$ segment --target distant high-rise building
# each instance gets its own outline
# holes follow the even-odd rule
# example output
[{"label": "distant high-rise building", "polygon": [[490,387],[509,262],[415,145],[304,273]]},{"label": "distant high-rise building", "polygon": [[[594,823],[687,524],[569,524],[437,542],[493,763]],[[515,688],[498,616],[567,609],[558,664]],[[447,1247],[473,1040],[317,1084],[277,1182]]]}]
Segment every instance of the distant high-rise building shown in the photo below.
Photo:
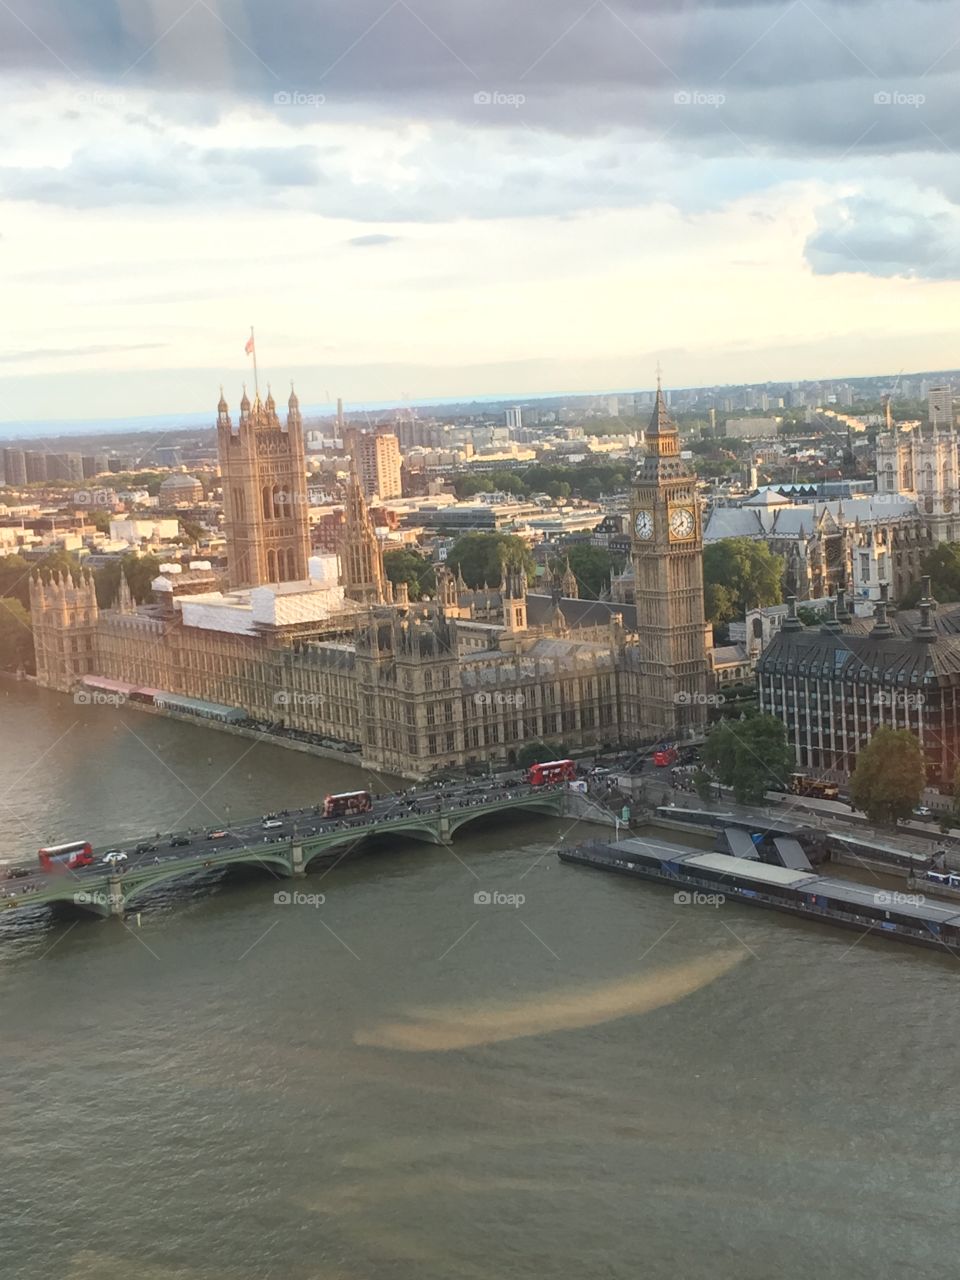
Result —
[{"label": "distant high-rise building", "polygon": [[39,454],[35,456],[45,461],[46,473],[46,478],[49,482],[58,483],[75,483],[82,482],[84,475],[81,455],[73,453],[52,453],[47,455]]},{"label": "distant high-rise building", "polygon": [[930,426],[938,428],[942,427],[952,428],[954,424],[953,395],[951,389],[943,387],[930,389],[928,396],[928,412]]},{"label": "distant high-rise building", "polygon": [[3,448],[3,462],[4,480],[6,484],[12,486],[27,484],[26,462],[24,451],[20,449]]},{"label": "distant high-rise building", "polygon": [[45,483],[49,477],[48,455],[41,451],[24,451],[27,482]]},{"label": "distant high-rise building", "polygon": [[83,478],[87,479],[108,472],[108,460],[106,455],[97,454],[95,455],[83,455],[82,460]]},{"label": "distant high-rise building", "polygon": [[353,431],[350,441],[350,452],[355,461],[357,472],[364,495],[368,500],[374,497],[384,500],[400,497],[402,493],[401,476],[401,458],[397,437],[393,432],[379,430],[375,432]]},{"label": "distant high-rise building", "polygon": [[511,430],[517,430],[521,429],[523,425],[522,414],[522,409],[519,405],[506,408],[505,415],[506,427]]}]

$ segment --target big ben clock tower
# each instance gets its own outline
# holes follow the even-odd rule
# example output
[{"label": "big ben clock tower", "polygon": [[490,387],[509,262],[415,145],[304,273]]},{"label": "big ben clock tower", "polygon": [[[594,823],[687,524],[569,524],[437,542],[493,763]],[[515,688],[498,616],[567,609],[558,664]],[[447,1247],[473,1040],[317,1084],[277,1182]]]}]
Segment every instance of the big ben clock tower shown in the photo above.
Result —
[{"label": "big ben clock tower", "polygon": [[706,722],[707,662],[702,560],[702,522],[694,475],[681,458],[677,428],[668,415],[658,377],[657,399],[646,437],[646,455],[634,479],[631,517],[638,646],[638,729],[642,736],[668,739],[691,736],[703,731]]}]

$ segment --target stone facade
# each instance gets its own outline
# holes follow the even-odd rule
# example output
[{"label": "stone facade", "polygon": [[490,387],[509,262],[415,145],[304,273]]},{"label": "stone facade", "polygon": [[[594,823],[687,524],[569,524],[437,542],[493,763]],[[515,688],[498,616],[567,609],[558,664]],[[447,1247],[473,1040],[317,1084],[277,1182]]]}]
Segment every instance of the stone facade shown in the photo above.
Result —
[{"label": "stone facade", "polygon": [[[703,611],[700,517],[691,478],[680,461],[675,430],[659,399],[650,433],[651,454],[636,480],[635,511],[650,512],[654,535],[635,538],[640,600],[629,618],[610,602],[578,600],[569,568],[555,579],[551,598],[530,595],[523,570],[505,565],[500,586],[473,589],[441,567],[434,601],[410,604],[404,587],[393,592],[383,573],[382,556],[356,476],[351,482],[340,557],[341,581],[307,581],[306,535],[295,504],[279,503],[275,490],[288,483],[295,493],[303,470],[302,439],[294,396],[285,432],[271,403],[242,404],[239,432],[234,431],[223,399],[218,412],[231,581],[222,591],[210,572],[165,573],[154,582],[154,602],[135,607],[124,578],[114,608],[98,610],[92,578],[35,580],[30,588],[41,684],[66,691],[104,679],[142,702],[172,694],[239,710],[254,724],[309,733],[359,747],[358,759],[372,769],[413,777],[488,760],[515,762],[523,747],[539,743],[556,752],[619,744],[636,745],[697,733],[705,722],[707,668]],[[284,565],[282,577],[265,578]]]}]

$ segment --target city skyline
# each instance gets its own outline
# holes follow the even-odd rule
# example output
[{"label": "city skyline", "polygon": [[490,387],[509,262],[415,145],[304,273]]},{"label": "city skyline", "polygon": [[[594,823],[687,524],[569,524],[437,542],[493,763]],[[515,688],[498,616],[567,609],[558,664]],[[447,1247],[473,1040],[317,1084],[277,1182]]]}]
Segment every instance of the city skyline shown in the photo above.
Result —
[{"label": "city skyline", "polygon": [[941,5],[912,3],[864,23],[857,5],[695,5],[680,13],[600,1],[511,17],[508,42],[500,14],[466,3],[454,17],[434,1],[305,10],[285,0],[265,26],[238,5],[156,2],[145,16],[122,13],[82,27],[62,0],[42,0],[28,16],[1,12],[0,95],[9,125],[0,163],[6,294],[18,331],[1,358],[0,422],[74,416],[79,396],[88,416],[122,417],[133,390],[173,414],[205,404],[212,368],[243,376],[243,344],[251,318],[264,338],[264,365],[291,369],[350,400],[406,400],[626,386],[661,360],[678,386],[955,364],[951,314],[956,305],[956,185],[948,161],[958,140],[952,106],[959,53],[945,40]]}]

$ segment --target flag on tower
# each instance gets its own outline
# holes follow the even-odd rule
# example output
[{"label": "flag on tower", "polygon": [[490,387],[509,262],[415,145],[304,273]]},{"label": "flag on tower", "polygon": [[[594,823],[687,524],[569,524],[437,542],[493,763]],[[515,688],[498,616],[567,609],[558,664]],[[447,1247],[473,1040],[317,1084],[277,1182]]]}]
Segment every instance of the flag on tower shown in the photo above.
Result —
[{"label": "flag on tower", "polygon": [[255,349],[253,336],[252,333],[250,337],[247,341],[245,347],[245,353],[248,355],[252,355]]}]

